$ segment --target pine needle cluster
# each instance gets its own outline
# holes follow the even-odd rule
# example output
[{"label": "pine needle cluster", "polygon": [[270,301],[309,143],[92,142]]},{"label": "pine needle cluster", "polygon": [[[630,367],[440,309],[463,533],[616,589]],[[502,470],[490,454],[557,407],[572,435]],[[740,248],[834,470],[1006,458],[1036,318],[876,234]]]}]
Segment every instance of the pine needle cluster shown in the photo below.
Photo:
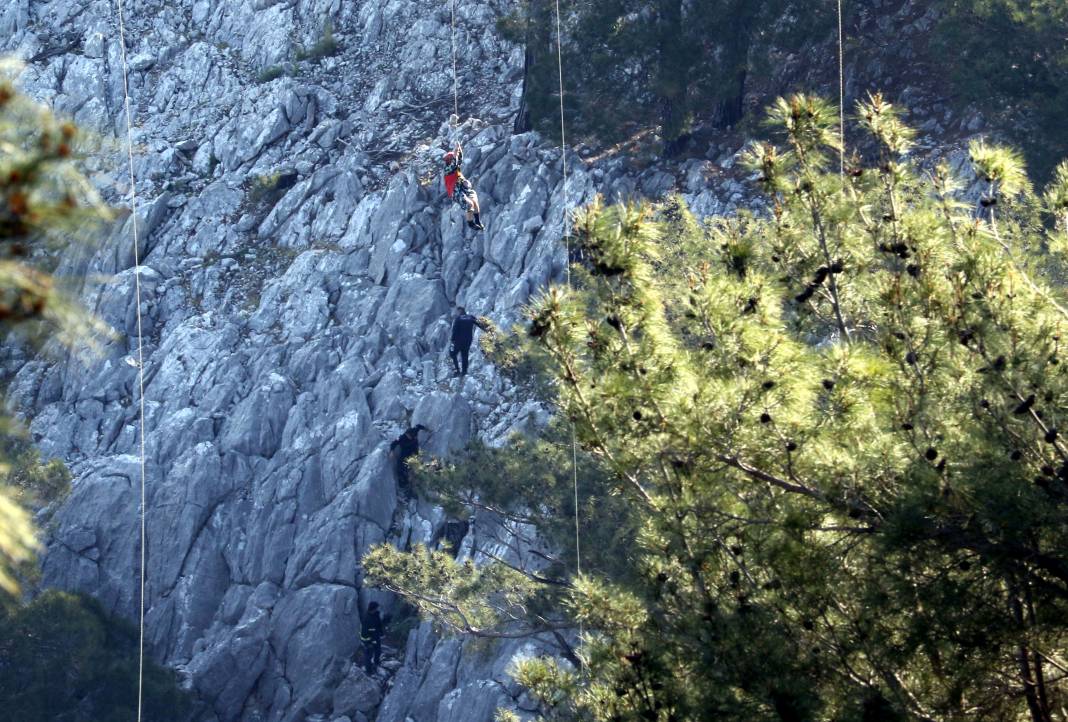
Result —
[{"label": "pine needle cluster", "polygon": [[[0,64],[0,332],[7,341],[39,343],[54,337],[71,349],[91,346],[94,335],[108,332],[102,325],[73,302],[50,271],[58,264],[60,252],[88,223],[108,218],[108,213],[78,168],[79,133],[72,124],[57,120],[47,110],[18,93],[6,76],[15,69],[9,64]],[[0,477],[21,487],[13,492],[0,485],[0,594],[17,594],[16,570],[31,560],[38,546],[29,515],[14,499],[34,492],[61,493],[67,476],[56,467],[38,468],[36,459],[22,454],[15,467],[3,463]],[[5,419],[1,431],[10,442],[14,427]]]},{"label": "pine needle cluster", "polygon": [[[574,456],[569,431],[554,422],[538,438],[516,435],[506,447],[494,448],[477,442],[448,459],[416,464],[413,476],[419,496],[442,505],[453,519],[478,522],[478,533],[470,536],[472,543],[456,561],[459,550],[442,543],[431,549],[419,545],[405,552],[384,544],[374,548],[362,559],[366,583],[397,593],[444,629],[486,639],[538,637],[546,640],[577,663],[571,644],[562,633],[573,629],[574,622],[565,605],[580,556],[583,569],[617,581],[633,573],[627,558],[638,530],[626,499],[610,493],[609,473],[585,451]],[[583,530],[581,551],[575,544],[576,512]]]},{"label": "pine needle cluster", "polygon": [[1064,684],[1068,661],[1068,380],[1061,347],[1068,324],[1064,288],[1055,280],[1066,229],[1067,163],[1042,195],[1032,189],[1016,152],[981,142],[971,146],[972,171],[964,176],[945,166],[924,171],[910,154],[913,135],[894,106],[877,95],[858,105],[855,117],[868,143],[840,172],[835,107],[800,94],[774,103],[768,115],[778,143],[754,143],[745,159],[769,211],[698,222],[677,199],[660,206],[593,204],[577,216],[571,246],[581,250],[576,288],[552,287],[529,308],[528,343],[551,359],[560,414],[573,424],[584,455],[605,472],[597,488],[607,497],[622,499],[633,539],[619,548],[627,571],[572,577],[552,601],[583,634],[573,660],[529,659],[515,673],[539,703],[540,720],[771,720],[1055,720],[1068,700]]}]

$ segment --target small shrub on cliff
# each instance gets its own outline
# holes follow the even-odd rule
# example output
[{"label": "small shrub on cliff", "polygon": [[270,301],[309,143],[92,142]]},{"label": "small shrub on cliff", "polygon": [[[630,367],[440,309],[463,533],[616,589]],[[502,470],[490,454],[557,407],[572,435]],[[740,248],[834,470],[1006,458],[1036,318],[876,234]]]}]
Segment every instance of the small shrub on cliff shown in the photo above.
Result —
[{"label": "small shrub on cliff", "polygon": [[284,74],[284,69],[278,65],[268,67],[261,71],[257,77],[257,82],[262,84],[267,83],[280,77]]},{"label": "small shrub on cliff", "polygon": [[339,49],[339,45],[333,34],[333,26],[332,22],[328,20],[324,25],[321,35],[311,47],[307,48],[303,47],[299,47],[296,54],[297,60],[306,60],[317,61],[336,54]]},{"label": "small shrub on cliff", "polygon": [[38,450],[21,435],[0,436],[0,458],[7,460],[7,469],[0,468],[0,483],[4,483],[14,491],[19,502],[25,505],[48,504],[64,498],[70,490],[71,475],[65,464],[56,458],[43,463]]}]

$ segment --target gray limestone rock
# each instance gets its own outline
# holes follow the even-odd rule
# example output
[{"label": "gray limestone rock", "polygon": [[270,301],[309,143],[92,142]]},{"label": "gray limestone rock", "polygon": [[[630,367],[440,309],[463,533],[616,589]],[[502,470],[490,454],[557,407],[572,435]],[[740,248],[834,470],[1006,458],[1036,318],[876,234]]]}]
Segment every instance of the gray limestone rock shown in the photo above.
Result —
[{"label": "gray limestone rock", "polygon": [[472,437],[473,416],[470,404],[462,395],[436,391],[421,397],[413,412],[412,424],[421,424],[432,430],[429,438],[422,446],[432,454],[445,457],[449,452],[462,448]]},{"label": "gray limestone rock", "polygon": [[[456,31],[465,55],[459,69],[461,122],[450,126],[449,13],[431,0],[178,0],[127,6],[140,266],[134,267],[133,216],[127,211],[97,243],[65,254],[60,272],[84,279],[81,299],[116,331],[96,358],[31,357],[13,371],[7,404],[26,419],[41,451],[71,464],[74,486],[50,523],[42,572],[47,585],[93,593],[111,611],[136,619],[140,556],[140,477],[134,279],[142,280],[147,467],[146,618],[152,656],[180,670],[204,721],[488,722],[499,705],[514,706],[518,693],[507,676],[514,658],[543,650],[536,641],[483,648],[436,636],[427,623],[413,630],[384,687],[353,667],[361,606],[373,599],[395,611],[390,595],[364,587],[360,559],[370,546],[387,541],[400,547],[439,540],[446,520],[443,511],[399,494],[387,445],[406,425],[421,423],[433,430],[423,447],[433,455],[448,455],[477,436],[492,444],[546,422],[547,411],[520,400],[475,348],[466,382],[451,380],[446,357],[452,306],[459,304],[508,328],[534,293],[564,276],[565,253],[559,242],[566,210],[603,193],[611,201],[680,189],[699,217],[737,206],[750,198],[725,144],[705,159],[633,173],[620,159],[574,160],[564,189],[558,151],[536,133],[510,135],[522,80],[523,51],[494,33],[495,18],[512,8],[510,0],[456,0]],[[23,89],[107,139],[100,158],[90,160],[91,178],[111,205],[129,208],[120,54],[109,2],[9,0],[0,10],[0,50],[31,59],[18,81]],[[465,172],[477,185],[487,229],[476,234],[464,225],[461,210],[445,198],[439,173],[440,153],[459,139],[466,144]],[[72,47],[50,55],[40,52],[55,37],[72,37]],[[476,523],[461,549],[487,537]],[[324,44],[328,19],[337,47]]]},{"label": "gray limestone rock", "polygon": [[378,683],[374,680],[368,677],[354,666],[350,672],[336,688],[333,698],[333,714],[340,715],[367,714],[375,711],[381,702],[382,696]]}]

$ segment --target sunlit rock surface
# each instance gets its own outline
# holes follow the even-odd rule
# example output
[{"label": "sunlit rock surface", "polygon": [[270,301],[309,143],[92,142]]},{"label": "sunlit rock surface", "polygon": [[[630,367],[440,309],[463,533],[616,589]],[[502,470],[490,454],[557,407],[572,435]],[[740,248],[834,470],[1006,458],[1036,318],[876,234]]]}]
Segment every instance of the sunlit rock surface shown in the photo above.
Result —
[{"label": "sunlit rock surface", "polygon": [[[453,376],[446,354],[452,310],[458,304],[507,328],[531,296],[563,275],[565,256],[560,243],[564,210],[602,193],[610,199],[681,192],[702,217],[752,204],[736,160],[743,143],[730,138],[640,171],[612,154],[571,153],[568,186],[562,188],[560,151],[536,134],[511,134],[522,78],[523,51],[495,35],[495,19],[512,6],[505,0],[456,0],[461,125],[449,126],[452,98],[449,5],[435,0],[166,0],[125,4],[142,265],[135,266],[129,212],[92,247],[68,254],[62,271],[85,279],[84,302],[119,332],[94,360],[22,358],[11,382],[9,400],[27,419],[43,452],[67,460],[75,476],[73,491],[51,521],[43,572],[48,585],[87,591],[127,618],[136,619],[138,602],[140,469],[138,456],[135,279],[141,280],[147,439],[147,628],[151,655],[178,670],[198,701],[198,720],[489,722],[497,706],[526,706],[508,671],[514,657],[537,653],[536,642],[472,645],[438,637],[426,623],[413,629],[390,657],[388,672],[369,680],[354,663],[362,611],[372,597],[393,611],[393,599],[363,587],[359,562],[367,547],[386,540],[401,546],[440,539],[446,520],[441,510],[400,496],[387,455],[388,443],[411,422],[435,430],[426,448],[442,455],[478,436],[492,443],[545,420],[545,411],[515,392],[474,349],[471,375],[462,386]],[[113,205],[129,207],[120,49],[112,2],[10,0],[0,12],[0,47],[25,61],[20,86],[89,130],[103,143],[102,157],[88,161],[92,178]],[[478,185],[487,231],[476,235],[465,227],[459,208],[445,201],[436,163],[456,139],[465,143],[465,171]],[[306,58],[329,33],[338,46],[334,55]],[[461,551],[477,557],[478,518]]]}]

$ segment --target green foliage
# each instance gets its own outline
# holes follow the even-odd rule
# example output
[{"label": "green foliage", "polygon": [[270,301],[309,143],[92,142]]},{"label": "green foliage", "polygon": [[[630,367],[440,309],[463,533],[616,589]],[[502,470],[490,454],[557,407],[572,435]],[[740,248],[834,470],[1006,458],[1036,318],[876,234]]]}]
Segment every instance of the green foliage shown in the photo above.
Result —
[{"label": "green foliage", "polygon": [[253,178],[249,185],[248,194],[248,200],[253,204],[259,204],[272,205],[280,199],[281,195],[280,184],[281,174],[277,172],[273,173],[259,175]]},{"label": "green foliage", "polygon": [[[551,288],[530,308],[529,342],[552,357],[560,415],[574,421],[579,444],[603,474],[603,494],[615,493],[636,533],[620,568],[576,578],[544,601],[559,606],[541,616],[582,626],[581,664],[529,659],[515,670],[549,720],[836,720],[1055,720],[1068,701],[1068,448],[1064,440],[1068,385],[1060,344],[1068,322],[1064,289],[1050,278],[1051,249],[1063,231],[1065,170],[1041,197],[1033,192],[1014,151],[978,142],[971,151],[983,195],[977,208],[960,201],[962,182],[947,166],[923,173],[908,156],[912,135],[894,107],[876,95],[856,109],[872,151],[839,175],[834,108],[813,97],[798,96],[775,103],[770,111],[781,144],[754,143],[745,159],[767,197],[767,217],[744,214],[700,224],[674,199],[661,208],[593,205],[577,216],[571,245],[585,260],[574,288]],[[440,582],[409,567],[407,595],[423,594]],[[471,606],[492,598],[491,584],[472,589]],[[582,534],[595,533],[602,520],[590,519]]]},{"label": "green foliage", "polygon": [[[809,52],[833,35],[835,3],[788,0],[565,0],[560,4],[563,19],[566,117],[569,130],[578,135],[593,134],[609,144],[625,140],[645,129],[658,126],[667,151],[678,150],[697,121],[713,121],[720,126],[733,125],[746,115],[743,100],[753,78],[771,75],[777,58]],[[1039,178],[1048,178],[1054,162],[1068,153],[1068,41],[1063,30],[1068,24],[1068,5],[1061,0],[940,0],[931,4],[940,18],[924,42],[930,47],[929,62],[945,71],[955,96],[992,108],[1004,108],[997,123],[1008,136],[1019,139]],[[531,126],[558,139],[559,119],[554,5],[526,0],[498,20],[498,30],[506,37],[527,47],[522,130]],[[895,13],[898,6],[867,7],[870,3],[845,3],[847,30],[853,13]]]},{"label": "green foliage", "polygon": [[506,334],[490,323],[483,330],[479,338],[480,349],[487,359],[493,363],[498,372],[517,387],[535,398],[544,401],[551,399],[553,391],[546,355],[531,349],[523,341],[521,328]]},{"label": "green foliage", "polygon": [[[857,110],[879,153],[872,166],[855,165],[844,182],[837,174],[833,108],[800,95],[774,104],[771,115],[787,146],[754,145],[747,159],[771,201],[771,218],[718,219],[693,242],[652,242],[694,226],[677,220],[655,225],[641,208],[591,208],[575,230],[591,261],[590,283],[578,294],[552,290],[532,312],[532,334],[558,360],[564,409],[576,419],[583,446],[601,449],[632,499],[646,508],[640,541],[647,576],[638,587],[581,588],[570,602],[595,634],[581,652],[590,662],[580,705],[598,719],[861,719],[875,713],[934,719],[1008,719],[1026,713],[1049,715],[1063,697],[1051,673],[1065,653],[1068,590],[1064,555],[1068,464],[1059,434],[1068,382],[1058,360],[1063,291],[1044,279],[1038,254],[1046,239],[1018,156],[1005,149],[975,143],[971,157],[985,185],[981,221],[955,199],[958,183],[945,167],[924,178],[905,157],[911,137],[894,108],[877,96]],[[679,283],[678,262],[660,264],[664,246],[689,255],[685,283]],[[1057,187],[1046,193],[1048,211],[1057,212]],[[638,599],[650,620],[626,611]]]},{"label": "green foliage", "polygon": [[[91,348],[93,337],[110,331],[74,303],[47,270],[57,263],[58,252],[83,226],[110,217],[74,162],[82,139],[73,125],[57,121],[46,109],[20,95],[6,76],[13,68],[8,64],[0,64],[0,334],[33,342],[55,337],[72,349]],[[28,513],[15,502],[30,491],[44,498],[63,493],[67,478],[63,469],[53,464],[41,468],[30,451],[7,449],[15,454],[4,481],[16,485],[13,491],[0,481],[0,596],[17,594],[16,573],[30,561],[38,545]],[[5,431],[10,424],[2,419]]]},{"label": "green foliage", "polygon": [[261,84],[267,83],[283,76],[284,74],[284,69],[278,65],[268,67],[261,71],[257,77],[257,82]]},{"label": "green foliage", "polygon": [[[545,594],[536,581],[527,575],[504,564],[494,564],[477,567],[470,562],[457,564],[450,553],[418,546],[410,552],[402,552],[384,544],[373,548],[363,557],[363,566],[370,583],[401,596],[425,615],[451,631],[491,638],[519,636],[529,636],[528,625],[535,624],[541,629],[551,629],[558,625],[550,619],[541,616],[531,609],[531,601]],[[552,608],[544,603],[538,606]]]},{"label": "green foliage", "polygon": [[[621,141],[646,128],[657,126],[668,153],[680,149],[698,116],[705,119],[714,116],[720,125],[732,125],[742,118],[748,76],[763,69],[758,58],[774,44],[806,38],[815,27],[828,27],[830,3],[799,3],[792,0],[657,0],[653,3],[637,0],[573,0],[561,3],[561,13],[565,27],[564,63],[567,75],[566,112],[568,128],[580,134],[593,133],[608,142]],[[527,45],[524,99],[533,127],[558,137],[559,103],[556,58],[555,16],[551,3],[524,2],[497,24],[505,36]],[[786,14],[793,22],[778,22]]]},{"label": "green foliage", "polygon": [[[132,625],[107,615],[99,603],[91,598],[50,590],[28,604],[0,612],[0,696],[4,701],[5,718],[25,722],[108,722],[133,719],[136,715],[138,664],[138,632]],[[148,660],[145,667],[144,720],[173,722],[187,718],[191,705],[187,695],[178,689],[173,672],[164,669]]]},{"label": "green foliage", "polygon": [[0,484],[5,484],[15,493],[18,501],[24,505],[47,504],[63,499],[70,491],[71,474],[62,460],[54,459],[42,463],[39,451],[20,434],[7,434],[0,437],[0,457],[6,460],[6,468],[0,467]]},{"label": "green foliage", "polygon": [[1068,160],[1060,164],[1056,169],[1044,196],[1046,210],[1053,219],[1052,229],[1049,238],[1049,247],[1051,251],[1062,265],[1060,277],[1064,278],[1063,264],[1068,258]]},{"label": "green foliage", "polygon": [[1003,123],[1011,136],[1020,138],[1039,178],[1048,177],[1056,161],[1068,153],[1068,125],[1064,118],[1068,102],[1068,41],[1064,29],[1068,24],[1068,5],[1061,0],[943,0],[943,13],[931,50],[941,66],[948,67],[955,85],[967,99],[992,108],[1003,107],[1007,111]]},{"label": "green foliage", "polygon": [[39,547],[36,536],[36,531],[26,510],[12,500],[12,496],[0,487],[0,593],[12,597],[18,593],[19,587],[16,577],[16,570],[33,559],[35,553]]},{"label": "green foliage", "polygon": [[328,19],[323,27],[322,34],[311,47],[307,48],[302,46],[297,48],[296,57],[298,61],[304,60],[317,61],[335,55],[339,49],[339,45],[333,34],[333,23]]},{"label": "green foliage", "polygon": [[53,335],[69,345],[84,345],[108,330],[69,300],[59,282],[46,271],[58,261],[59,252],[80,229],[111,217],[80,171],[76,161],[82,139],[74,125],[56,120],[47,109],[18,94],[3,74],[7,67],[0,63],[0,332],[32,339]]},{"label": "green foliage", "polygon": [[574,532],[575,506],[575,479],[577,475],[580,525],[589,526],[582,556],[583,568],[613,577],[626,572],[625,554],[633,539],[636,530],[629,516],[629,507],[620,498],[605,496],[609,486],[608,471],[587,453],[573,457],[570,430],[554,423],[538,439],[516,434],[506,447],[488,447],[477,441],[446,461],[432,467],[419,466],[414,473],[415,484],[422,496],[441,504],[453,516],[464,519],[473,511],[493,514],[510,523],[536,529],[538,538],[545,541],[553,551],[550,558],[543,558],[542,576],[562,578],[576,565]]},{"label": "green foliage", "polygon": [[[586,452],[574,457],[569,432],[554,425],[540,438],[516,436],[506,448],[491,448],[476,442],[445,462],[416,466],[413,476],[420,495],[443,505],[448,513],[463,520],[478,514],[483,532],[473,554],[493,562],[482,566],[456,561],[451,550],[430,551],[422,547],[403,553],[386,544],[375,548],[362,560],[368,582],[401,595],[424,615],[453,631],[491,638],[529,636],[569,627],[568,615],[563,611],[562,594],[568,585],[567,574],[579,563],[575,542],[575,473],[578,480],[578,518],[584,530],[581,551],[582,569],[615,579],[632,573],[628,555],[637,531],[629,506],[621,497],[609,495],[610,483],[604,469]],[[496,519],[496,529],[488,520]]]}]

